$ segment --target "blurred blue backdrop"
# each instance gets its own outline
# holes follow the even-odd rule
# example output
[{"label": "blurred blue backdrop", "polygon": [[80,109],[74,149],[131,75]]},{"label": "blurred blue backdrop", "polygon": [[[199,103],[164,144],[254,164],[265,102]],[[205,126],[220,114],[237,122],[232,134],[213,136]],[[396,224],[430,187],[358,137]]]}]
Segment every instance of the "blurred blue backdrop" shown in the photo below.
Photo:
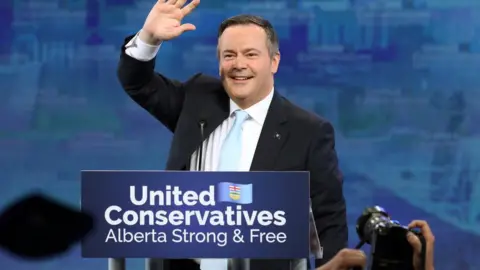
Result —
[{"label": "blurred blue backdrop", "polygon": [[[337,146],[345,179],[345,192],[348,204],[351,247],[358,241],[353,224],[364,206],[378,204],[387,208],[395,218],[405,224],[414,219],[428,219],[437,237],[436,270],[480,270],[480,124],[480,97],[480,1],[474,0],[202,0],[200,7],[188,18],[198,29],[162,46],[156,68],[172,78],[185,79],[199,71],[217,75],[215,52],[217,27],[224,18],[240,13],[252,13],[262,15],[271,20],[281,37],[282,63],[275,87],[294,102],[331,120],[336,129]],[[0,74],[1,78],[0,119],[0,208],[27,191],[38,189],[73,205],[79,205],[79,171],[83,169],[163,169],[171,137],[170,133],[126,96],[120,87],[115,74],[120,47],[125,36],[139,31],[154,0],[2,0],[0,4]],[[24,263],[0,252],[1,270],[106,269],[107,260],[81,259],[78,247],[66,256],[44,263]],[[133,260],[128,263],[134,270],[143,269],[143,260]]]}]

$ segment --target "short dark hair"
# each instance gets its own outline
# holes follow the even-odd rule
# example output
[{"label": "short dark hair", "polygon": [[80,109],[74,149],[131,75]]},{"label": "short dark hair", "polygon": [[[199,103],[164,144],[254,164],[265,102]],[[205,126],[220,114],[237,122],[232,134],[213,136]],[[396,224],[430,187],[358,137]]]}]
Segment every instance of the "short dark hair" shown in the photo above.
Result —
[{"label": "short dark hair", "polygon": [[259,16],[244,14],[240,15],[237,15],[229,18],[223,21],[220,25],[218,32],[218,39],[228,27],[239,25],[247,25],[251,24],[256,25],[260,27],[266,32],[269,52],[272,57],[279,52],[279,44],[278,37],[271,23],[267,20]]}]

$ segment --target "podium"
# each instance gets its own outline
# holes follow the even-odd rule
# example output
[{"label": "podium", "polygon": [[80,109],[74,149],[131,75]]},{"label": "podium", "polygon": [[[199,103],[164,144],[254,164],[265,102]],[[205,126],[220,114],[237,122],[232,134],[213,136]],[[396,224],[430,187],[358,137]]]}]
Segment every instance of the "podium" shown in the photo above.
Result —
[{"label": "podium", "polygon": [[92,214],[97,223],[97,229],[82,242],[82,258],[109,258],[109,270],[126,270],[126,258],[150,258],[145,261],[145,270],[170,270],[170,259],[197,258],[232,258],[229,270],[253,270],[265,260],[272,262],[283,262],[282,267],[274,269],[297,270],[307,270],[298,268],[292,269],[296,261],[306,261],[311,253],[311,223],[314,223],[309,200],[309,172],[199,172],[177,171],[82,171],[82,210]]}]

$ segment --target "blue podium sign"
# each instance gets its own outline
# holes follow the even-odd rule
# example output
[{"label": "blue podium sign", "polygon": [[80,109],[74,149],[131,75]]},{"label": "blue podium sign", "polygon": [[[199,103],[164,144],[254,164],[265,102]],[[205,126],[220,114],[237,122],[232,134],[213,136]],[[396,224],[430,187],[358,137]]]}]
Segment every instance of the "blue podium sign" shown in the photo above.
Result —
[{"label": "blue podium sign", "polygon": [[281,259],[308,258],[309,251],[309,172],[220,172],[124,171],[82,171],[82,210],[93,215],[96,222],[95,230],[82,242],[82,256],[88,258],[122,257],[129,258],[142,258],[147,257],[173,259],[178,258],[275,258]]}]

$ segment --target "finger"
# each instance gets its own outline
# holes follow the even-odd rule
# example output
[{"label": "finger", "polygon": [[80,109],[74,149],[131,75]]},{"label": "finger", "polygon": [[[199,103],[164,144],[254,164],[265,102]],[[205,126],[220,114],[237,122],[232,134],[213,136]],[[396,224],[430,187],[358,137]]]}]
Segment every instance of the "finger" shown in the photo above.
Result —
[{"label": "finger", "polygon": [[[174,4],[178,1],[176,0],[167,0],[166,3],[167,4],[172,5],[176,5]],[[166,1],[164,0],[160,0],[160,2]]]},{"label": "finger", "polygon": [[434,249],[433,245],[431,246],[427,246],[425,258],[425,270],[434,270]]},{"label": "finger", "polygon": [[434,236],[427,222],[422,220],[414,220],[407,226],[410,228],[418,228],[420,229],[423,236],[427,242],[433,242],[434,240]]},{"label": "finger", "polygon": [[366,256],[363,251],[355,250],[352,254],[347,261],[348,262],[348,266],[355,266],[362,267],[362,268],[366,266],[367,260]]},{"label": "finger", "polygon": [[176,0],[175,6],[179,8],[181,8],[186,2],[186,0]]},{"label": "finger", "polygon": [[337,263],[343,267],[348,267],[346,268],[355,267],[365,267],[366,265],[367,260],[366,256],[364,252],[360,250],[350,249],[344,249],[337,254],[336,258],[338,261]]},{"label": "finger", "polygon": [[190,3],[181,9],[184,16],[188,15],[189,14],[199,5],[200,1],[201,0],[192,0]]},{"label": "finger", "polygon": [[435,238],[427,222],[425,221],[419,220],[415,220],[410,223],[408,227],[411,228],[420,228],[421,232],[425,239],[426,244],[425,269],[426,270],[433,270],[434,268],[434,240]]},{"label": "finger", "polygon": [[410,232],[408,233],[407,234],[407,240],[414,250],[414,251],[416,254],[420,254],[422,249],[422,245],[420,240],[414,233]]},{"label": "finger", "polygon": [[196,30],[196,29],[195,25],[188,23],[184,24],[183,23],[180,27],[180,29],[182,32],[183,34],[183,32]]}]

